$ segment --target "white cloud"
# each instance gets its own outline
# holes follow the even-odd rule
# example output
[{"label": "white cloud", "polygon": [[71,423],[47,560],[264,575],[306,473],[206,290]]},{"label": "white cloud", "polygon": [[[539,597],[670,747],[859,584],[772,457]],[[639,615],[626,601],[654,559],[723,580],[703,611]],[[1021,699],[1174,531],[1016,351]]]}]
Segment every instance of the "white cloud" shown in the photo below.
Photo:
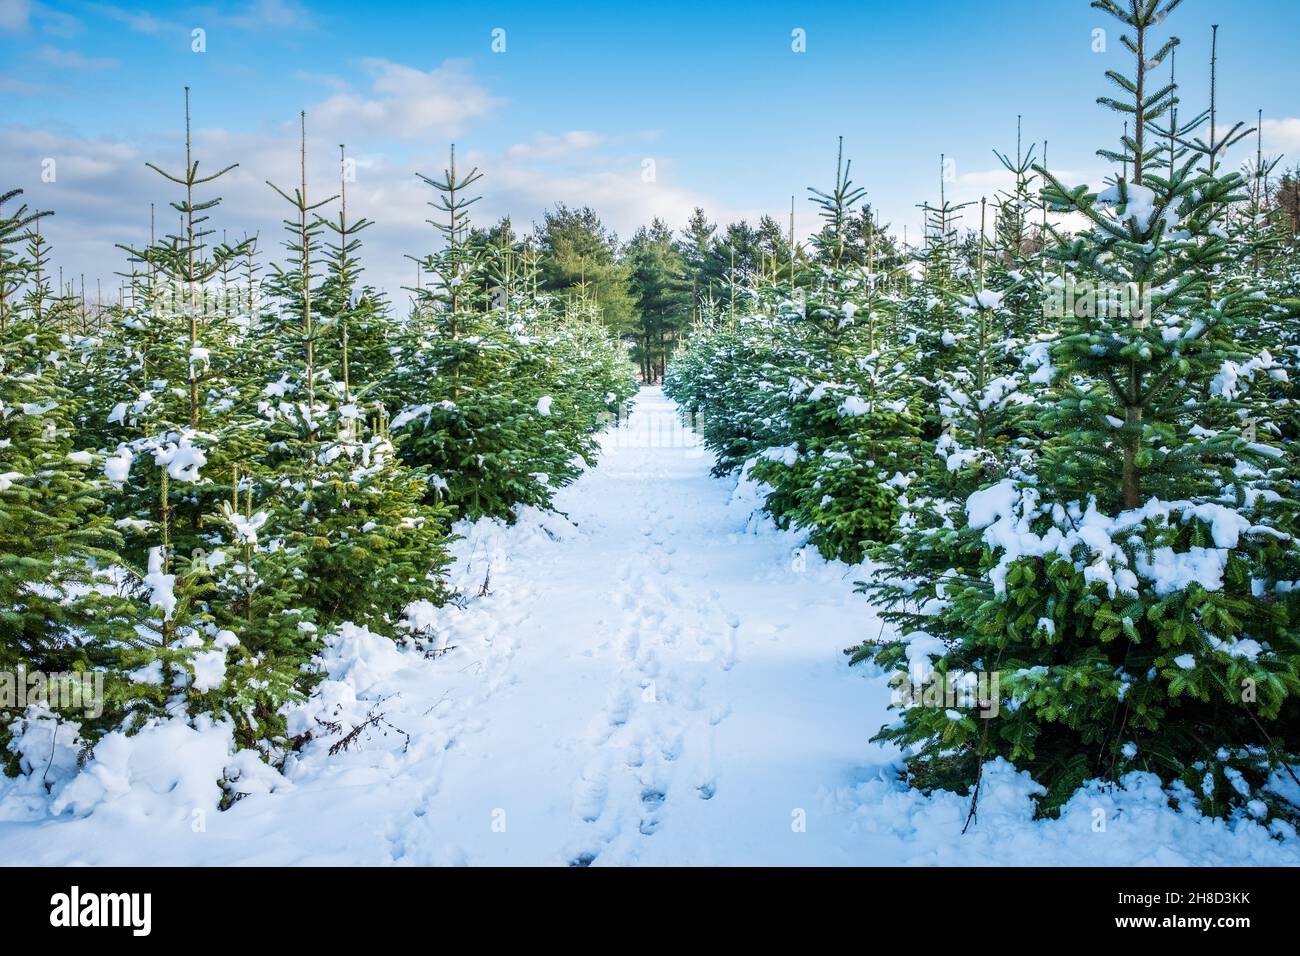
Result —
[{"label": "white cloud", "polygon": [[25,31],[29,26],[32,4],[27,0],[0,0],[0,30]]},{"label": "white cloud", "polygon": [[346,80],[336,74],[303,70],[295,70],[291,76],[297,81],[310,84],[324,86],[334,90],[343,91],[349,87]]},{"label": "white cloud", "polygon": [[303,30],[315,28],[315,20],[305,7],[289,0],[256,0],[234,9],[213,6],[177,7],[175,12],[184,9],[189,20],[185,22],[164,19],[151,11],[105,3],[86,3],[87,9],[125,25],[132,31],[145,34],[157,34],[167,31],[181,31],[188,34],[192,26],[218,26],[247,32],[285,30]]},{"label": "white cloud", "polygon": [[206,11],[208,17],[215,23],[241,30],[256,31],[267,29],[283,30],[288,29],[308,29],[314,25],[314,21],[307,9],[291,0],[254,0],[232,12],[220,8]]},{"label": "white cloud", "polygon": [[[465,63],[450,61],[427,71],[378,59],[363,61],[371,80],[367,92],[322,90],[323,102],[307,107],[308,177],[313,201],[338,192],[338,143],[345,142],[357,165],[357,181],[348,185],[349,213],[373,220],[360,254],[368,282],[387,290],[398,308],[405,308],[404,285],[414,285],[414,266],[405,256],[429,252],[442,241],[426,220],[437,215],[427,204],[435,195],[414,173],[439,174],[447,162],[447,143],[493,111],[500,101],[472,77]],[[174,172],[182,165],[178,129],[161,142],[128,144],[28,128],[0,127],[0,181],[26,188],[29,206],[56,210],[45,226],[56,258],[69,275],[103,276],[108,290],[117,288],[113,272],[125,269],[125,256],[114,243],[141,244],[147,241],[150,203],[156,204],[159,234],[174,230],[175,213],[166,205],[177,197],[177,188],[143,166],[146,159]],[[655,182],[643,182],[642,165],[649,133],[571,130],[539,133],[530,140],[491,151],[475,150],[469,141],[456,157],[467,166],[479,165],[485,176],[475,190],[484,198],[473,207],[474,222],[485,225],[508,213],[523,233],[556,203],[592,207],[623,239],[655,216],[680,229],[698,204],[721,223],[744,217],[755,223],[763,210],[731,208],[680,183],[672,156],[657,155]],[[199,193],[202,200],[221,195],[224,202],[211,212],[210,226],[235,238],[258,231],[262,261],[283,258],[281,221],[289,210],[266,185],[266,179],[285,187],[298,181],[298,117],[248,131],[204,127],[202,110],[196,113],[195,156],[208,172],[238,161],[236,169]],[[41,182],[41,162],[53,157],[59,170],[56,183]],[[812,227],[813,212],[799,208],[799,228]],[[304,74],[300,79],[332,86],[334,77]]]},{"label": "white cloud", "polygon": [[35,22],[44,33],[64,37],[75,35],[80,29],[80,24],[76,17],[47,5],[27,0],[0,0],[0,31],[9,31],[27,33]]},{"label": "white cloud", "polygon": [[45,62],[58,68],[82,71],[91,71],[105,69],[116,66],[118,62],[111,58],[101,58],[89,57],[79,52],[61,49],[49,46],[43,46],[38,52],[39,58]]},{"label": "white cloud", "polygon": [[[140,244],[147,240],[150,202],[156,205],[159,233],[173,229],[175,216],[166,203],[177,198],[177,188],[143,166],[146,159],[174,172],[181,166],[179,143],[139,148],[121,143],[62,136],[36,129],[0,129],[0,180],[28,188],[24,200],[31,206],[56,210],[44,229],[54,246],[54,259],[71,275],[103,276],[108,290],[117,288],[113,273],[125,267],[125,256],[114,243]],[[743,217],[755,223],[762,211],[733,209],[674,182],[674,162],[659,158],[657,183],[642,182],[640,155],[584,155],[564,163],[540,163],[534,158],[467,149],[457,160],[482,169],[484,176],[474,191],[484,196],[472,209],[476,223],[485,225],[510,214],[520,232],[528,232],[556,202],[591,207],[624,239],[656,215],[680,229],[696,205],[704,206],[712,220],[724,222]],[[376,224],[364,234],[361,255],[367,281],[388,291],[396,306],[404,309],[407,297],[400,287],[414,285],[414,265],[404,256],[424,254],[442,242],[426,220],[438,214],[425,204],[434,199],[433,190],[418,180],[415,171],[438,175],[447,161],[441,148],[414,157],[349,149],[357,164],[357,180],[347,185],[349,214],[369,218]],[[258,231],[262,260],[283,258],[281,220],[290,211],[265,183],[266,179],[288,188],[298,181],[298,147],[295,122],[271,133],[196,128],[195,155],[208,172],[237,161],[240,166],[200,193],[201,200],[221,195],[224,202],[211,212],[211,227],[234,238]],[[337,138],[313,123],[308,111],[308,178],[313,202],[338,192]],[[48,156],[57,162],[57,182],[40,181],[41,161]],[[336,215],[337,206],[326,206],[321,214]]]},{"label": "white cloud", "polygon": [[491,175],[484,180],[485,191],[491,184],[496,195],[484,199],[493,212],[510,213],[521,223],[540,218],[543,211],[557,203],[591,207],[625,239],[638,227],[657,217],[677,226],[684,225],[696,205],[705,206],[713,218],[726,217],[728,212],[712,199],[672,183],[672,163],[662,158],[657,161],[657,176],[654,182],[642,182],[641,157],[625,156],[606,161],[556,169],[542,169],[529,162],[507,156],[478,160]]},{"label": "white cloud", "polygon": [[506,155],[518,159],[527,159],[553,160],[570,156],[578,152],[592,149],[605,143],[605,138],[594,132],[578,130],[556,135],[542,134],[525,143],[518,143],[509,147]]},{"label": "white cloud", "polygon": [[[985,222],[986,230],[992,230],[996,221],[996,206],[1005,193],[1010,193],[1014,186],[1014,175],[1001,166],[965,171],[958,165],[955,178],[943,184],[945,199],[953,205],[972,203],[957,213],[955,224],[958,231],[978,230],[980,223],[980,198],[988,200]],[[902,239],[905,230],[910,245],[919,246],[925,233],[925,218],[922,210],[907,202],[907,198],[883,191],[868,194],[867,200],[872,202],[884,222]],[[1067,187],[1087,184],[1094,190],[1103,188],[1106,170],[1101,167],[1082,169],[1066,169],[1053,166],[1050,171]],[[1086,226],[1086,220],[1074,214],[1064,215],[1052,214],[1049,221],[1066,229],[1079,229]],[[933,186],[923,191],[913,202],[925,201],[937,206],[939,201],[938,168]],[[1031,184],[1031,192],[1036,195],[1045,182],[1039,175]]]},{"label": "white cloud", "polygon": [[50,87],[43,84],[33,83],[13,76],[0,74],[0,91],[22,95],[34,95],[49,91]]},{"label": "white cloud", "polygon": [[91,10],[107,18],[123,24],[132,31],[147,34],[155,34],[169,28],[180,29],[174,25],[169,23],[148,12],[107,4],[91,3],[86,6]]},{"label": "white cloud", "polygon": [[361,61],[371,77],[371,90],[368,96],[346,91],[336,94],[311,110],[316,122],[343,135],[358,135],[405,140],[459,135],[468,122],[488,115],[503,102],[471,77],[466,61],[449,60],[434,69],[427,71],[377,58],[369,58]]},{"label": "white cloud", "polygon": [[1278,119],[1264,119],[1261,125],[1263,145],[1266,152],[1289,154],[1293,159],[1300,150],[1300,118],[1289,117]]}]

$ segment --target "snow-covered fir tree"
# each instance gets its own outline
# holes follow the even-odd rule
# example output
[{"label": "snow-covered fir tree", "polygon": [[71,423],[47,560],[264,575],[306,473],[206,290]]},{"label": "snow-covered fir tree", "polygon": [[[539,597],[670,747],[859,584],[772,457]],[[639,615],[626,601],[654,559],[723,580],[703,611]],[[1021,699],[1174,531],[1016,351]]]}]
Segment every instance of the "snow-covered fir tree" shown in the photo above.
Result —
[{"label": "snow-covered fir tree", "polygon": [[1295,596],[1290,586],[1295,523],[1281,450],[1244,414],[1245,366],[1268,367],[1267,355],[1246,353],[1238,343],[1268,307],[1267,295],[1229,272],[1223,213],[1243,192],[1242,177],[1217,170],[1210,148],[1179,131],[1188,155],[1170,167],[1157,125],[1176,101],[1176,87],[1153,80],[1156,69],[1178,41],[1154,38],[1174,3],[1095,3],[1122,23],[1135,63],[1132,76],[1110,75],[1126,96],[1099,101],[1131,118],[1121,149],[1100,152],[1125,167],[1104,190],[1066,186],[1040,165],[1050,208],[1086,217],[1088,230],[1058,237],[1046,254],[1066,269],[1054,301],[1060,323],[1035,399],[1042,445],[1002,477],[968,496],[958,521],[979,532],[986,551],[977,575],[955,574],[891,661],[904,670],[910,661],[952,676],[998,670],[1004,699],[996,719],[932,708],[909,708],[880,736],[910,747],[909,771],[919,786],[977,787],[983,764],[1000,755],[1027,769],[1047,787],[1042,807],[1051,812],[1088,778],[1116,780],[1131,768],[1154,771],[1180,796],[1217,813],[1238,806],[1261,818],[1280,807],[1267,783],[1291,755],[1284,749],[1296,686]]}]

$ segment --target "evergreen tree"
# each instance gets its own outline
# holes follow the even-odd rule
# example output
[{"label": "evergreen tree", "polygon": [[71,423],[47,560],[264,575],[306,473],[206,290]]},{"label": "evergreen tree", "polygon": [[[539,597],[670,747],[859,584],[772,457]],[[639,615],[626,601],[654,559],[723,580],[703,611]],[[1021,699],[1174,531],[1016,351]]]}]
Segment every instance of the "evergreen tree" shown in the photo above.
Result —
[{"label": "evergreen tree", "polygon": [[[348,220],[347,215],[346,173],[340,172],[340,208],[338,218],[325,220],[333,240],[329,245],[327,273],[321,286],[317,303],[323,335],[317,344],[322,362],[331,369],[336,369],[344,402],[350,401],[356,389],[354,383],[376,384],[391,367],[386,301],[380,291],[361,283],[359,252],[362,242],[360,234],[374,223],[364,217]],[[347,170],[344,146],[340,145],[340,169]]]},{"label": "evergreen tree", "polygon": [[867,546],[892,536],[900,489],[910,481],[918,430],[909,395],[908,344],[887,333],[889,307],[880,289],[883,277],[874,271],[876,245],[870,246],[862,266],[849,254],[856,205],[866,192],[854,186],[841,149],[832,190],[810,190],[825,224],[814,239],[813,265],[795,269],[793,281],[782,271],[742,295],[743,313],[735,318],[730,307],[700,324],[665,384],[668,391],[700,425],[705,442],[718,456],[717,472],[739,469],[765,488],[765,509],[780,526],[806,530],[809,541],[826,556],[859,562]]},{"label": "evergreen tree", "polygon": [[[314,263],[321,232],[329,224],[315,212],[339,196],[311,202],[306,177],[304,116],[299,184],[291,192],[272,186],[291,206],[297,217],[286,220],[290,269],[277,269],[280,289],[301,322],[297,401],[284,406],[279,422],[285,436],[275,444],[285,452],[273,481],[272,510],[265,516],[282,535],[282,546],[293,556],[299,592],[321,626],[331,627],[346,621],[379,629],[391,628],[404,608],[415,599],[445,600],[439,578],[449,559],[445,548],[450,512],[431,492],[429,477],[400,463],[388,433],[387,413],[382,405],[373,408],[369,417],[356,401],[349,378],[348,339],[339,338],[338,361],[341,377],[317,361],[317,278]],[[326,288],[337,304],[351,301],[357,279],[354,235],[364,220],[350,222],[342,209],[336,231],[339,241]],[[250,528],[255,519],[250,506],[238,520],[233,512],[227,517],[236,530]],[[335,313],[342,327],[350,312]]]},{"label": "evergreen tree", "polygon": [[607,327],[620,336],[635,330],[634,300],[630,290],[627,265],[618,259],[619,242],[615,233],[605,227],[594,210],[589,207],[575,209],[561,203],[545,214],[543,221],[536,229],[541,285],[544,290],[563,296],[573,294],[580,285],[596,304]]},{"label": "evergreen tree", "polygon": [[[1174,146],[1189,152],[1170,166],[1159,122],[1176,102],[1175,86],[1153,81],[1153,73],[1178,41],[1152,38],[1179,0],[1097,0],[1096,6],[1129,28],[1121,42],[1135,55],[1134,75],[1107,74],[1123,95],[1098,102],[1131,118],[1120,148],[1098,152],[1125,169],[1107,189],[1069,188],[1040,165],[1049,207],[1085,217],[1091,228],[1073,237],[1057,236],[1048,254],[1081,283],[1136,293],[1118,307],[1095,308],[1086,295],[1061,308],[1062,328],[1050,346],[1051,381],[1038,396],[1038,426],[1047,438],[1038,454],[966,499],[963,518],[986,546],[979,573],[947,581],[942,602],[910,637],[939,636],[943,646],[926,649],[934,670],[953,679],[978,671],[1000,671],[1002,701],[994,717],[927,707],[908,708],[879,737],[910,746],[909,775],[919,786],[977,787],[983,762],[1001,755],[1029,771],[1046,786],[1041,809],[1051,813],[1088,778],[1117,779],[1130,769],[1152,770],[1173,786],[1175,795],[1219,814],[1240,806],[1255,817],[1283,809],[1266,781],[1285,761],[1300,664],[1294,626],[1296,598],[1280,575],[1290,573],[1294,511],[1286,497],[1280,450],[1242,434],[1236,413],[1245,384],[1229,365],[1265,360],[1244,353],[1236,341],[1258,320],[1268,298],[1222,269],[1229,249],[1222,223],[1225,209],[1244,194],[1240,175],[1220,173],[1216,159],[1226,140],[1192,138],[1193,122],[1174,132]],[[908,647],[896,644],[885,657],[905,671]]]},{"label": "evergreen tree", "polygon": [[[87,562],[110,560],[115,537],[103,517],[94,475],[95,454],[76,445],[73,423],[78,398],[65,384],[69,355],[46,315],[38,316],[18,295],[35,268],[24,252],[39,219],[49,213],[29,211],[24,204],[11,211],[3,208],[21,195],[20,189],[0,194],[0,365],[0,666],[7,671],[23,668],[50,673],[84,669],[90,664],[80,635],[89,620],[81,594],[93,579]],[[8,732],[7,718],[0,726]]]},{"label": "evergreen tree", "polygon": [[431,496],[452,506],[457,513],[476,518],[485,515],[514,520],[517,505],[549,507],[554,490],[578,475],[574,454],[593,454],[587,434],[576,427],[575,402],[570,395],[548,393],[548,361],[520,323],[506,323],[504,310],[476,311],[492,279],[491,248],[468,244],[467,208],[479,197],[467,198],[464,191],[481,177],[476,168],[463,176],[456,168],[454,151],[441,179],[421,178],[438,191],[435,206],[448,218],[432,222],[446,240],[445,248],[420,260],[429,282],[419,290],[417,307],[402,339],[399,366],[385,389],[401,412],[391,423],[405,461],[433,472]]},{"label": "evergreen tree", "polygon": [[630,289],[635,298],[639,325],[637,331],[638,349],[633,358],[640,363],[643,381],[654,381],[662,376],[672,345],[691,309],[690,290],[686,280],[686,266],[669,227],[659,219],[655,219],[648,228],[644,227],[636,232],[625,248],[625,257],[630,269]]}]

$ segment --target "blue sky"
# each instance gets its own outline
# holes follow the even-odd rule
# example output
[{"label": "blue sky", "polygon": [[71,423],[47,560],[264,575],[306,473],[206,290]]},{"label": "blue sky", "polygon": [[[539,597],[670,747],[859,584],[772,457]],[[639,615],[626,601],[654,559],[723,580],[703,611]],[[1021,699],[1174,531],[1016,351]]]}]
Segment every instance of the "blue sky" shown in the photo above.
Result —
[{"label": "blue sky", "polygon": [[[1080,0],[935,0],[929,3],[508,3],[304,3],[279,0],[200,6],[0,0],[0,172],[6,185],[24,186],[30,202],[57,210],[49,230],[68,273],[108,276],[122,264],[111,243],[139,240],[147,230],[148,204],[174,198],[166,183],[144,169],[144,160],[177,165],[182,85],[191,85],[199,155],[206,169],[238,161],[242,167],[221,184],[228,201],[213,216],[218,227],[272,233],[280,213],[264,181],[293,178],[297,111],[307,109],[313,179],[332,192],[337,144],[346,141],[360,168],[349,200],[375,222],[365,260],[374,279],[392,288],[409,281],[401,253],[421,251],[433,243],[414,170],[440,170],[449,141],[484,170],[482,216],[510,213],[526,224],[554,201],[592,204],[623,236],[654,214],[680,226],[696,203],[717,220],[787,213],[794,193],[801,232],[814,222],[805,186],[826,184],[833,174],[836,135],[843,135],[856,180],[897,230],[920,226],[915,203],[937,197],[940,152],[954,157],[957,180],[947,188],[958,200],[990,195],[1004,182],[991,149],[1013,149],[1017,113],[1022,114],[1026,141],[1048,139],[1050,166],[1081,181],[1098,181],[1107,170],[1092,152],[1118,135],[1118,121],[1094,105],[1106,69],[1129,66],[1112,21]],[[1266,152],[1300,160],[1300,70],[1294,55],[1300,8],[1293,0],[1185,0],[1168,25],[1183,41],[1178,60],[1188,110],[1205,104],[1210,23],[1219,23],[1220,115],[1251,120],[1263,109]],[[1095,27],[1108,29],[1106,53],[1092,52]],[[41,181],[44,160],[57,161],[55,182]],[[195,28],[205,30],[206,52],[191,51]],[[791,50],[795,28],[806,34],[806,53]],[[505,30],[505,52],[491,50],[495,29]],[[642,181],[647,159],[654,161],[654,182]]]}]

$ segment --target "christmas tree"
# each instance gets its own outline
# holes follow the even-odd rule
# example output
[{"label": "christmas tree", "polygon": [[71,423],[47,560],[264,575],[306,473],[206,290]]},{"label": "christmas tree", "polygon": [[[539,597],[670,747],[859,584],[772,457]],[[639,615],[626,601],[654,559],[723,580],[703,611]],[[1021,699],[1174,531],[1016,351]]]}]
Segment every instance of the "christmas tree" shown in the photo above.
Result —
[{"label": "christmas tree", "polygon": [[1107,188],[1067,187],[1040,165],[1049,208],[1085,217],[1090,228],[1070,237],[1056,232],[1047,253],[1066,273],[1049,304],[1061,322],[1034,396],[1042,446],[967,498],[959,522],[980,534],[985,551],[977,574],[956,573],[888,660],[903,670],[912,662],[959,682],[981,671],[1000,673],[1002,699],[995,715],[922,707],[907,708],[879,737],[909,746],[908,772],[919,787],[976,788],[985,762],[1000,755],[1028,770],[1046,787],[1041,809],[1050,813],[1087,779],[1117,780],[1130,769],[1152,770],[1173,787],[1173,794],[1219,814],[1239,806],[1261,818],[1280,806],[1266,782],[1291,756],[1284,748],[1297,685],[1296,597],[1282,576],[1290,572],[1294,510],[1287,500],[1281,451],[1241,425],[1242,364],[1268,362],[1237,345],[1267,307],[1267,296],[1222,269],[1230,251],[1222,224],[1225,209],[1244,194],[1240,174],[1222,174],[1214,160],[1223,142],[1196,140],[1188,123],[1167,138],[1158,125],[1177,102],[1176,87],[1152,78],[1178,41],[1154,36],[1178,1],[1094,2],[1129,29],[1121,41],[1134,55],[1134,74],[1107,73],[1123,93],[1098,102],[1130,118],[1119,149],[1098,151],[1124,168]]}]

